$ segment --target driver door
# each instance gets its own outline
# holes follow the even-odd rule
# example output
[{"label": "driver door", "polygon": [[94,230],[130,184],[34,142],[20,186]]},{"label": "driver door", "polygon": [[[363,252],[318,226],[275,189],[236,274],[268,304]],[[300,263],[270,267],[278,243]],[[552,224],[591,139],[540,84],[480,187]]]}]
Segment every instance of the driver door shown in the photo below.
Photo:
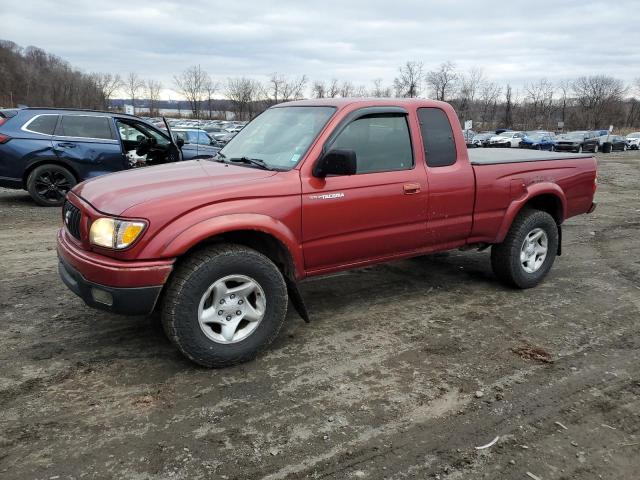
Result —
[{"label": "driver door", "polygon": [[149,125],[130,119],[124,119],[118,118],[116,121],[116,128],[121,140],[124,154],[128,157],[130,161],[139,161],[142,157],[147,163],[154,164],[166,163],[179,159],[179,155],[176,155],[174,145],[167,136]]}]

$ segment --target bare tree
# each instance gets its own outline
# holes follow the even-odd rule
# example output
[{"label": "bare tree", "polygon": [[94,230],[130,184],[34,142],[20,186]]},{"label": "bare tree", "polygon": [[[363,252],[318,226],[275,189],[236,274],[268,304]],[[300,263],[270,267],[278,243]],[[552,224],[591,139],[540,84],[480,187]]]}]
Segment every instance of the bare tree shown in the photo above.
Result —
[{"label": "bare tree", "polygon": [[219,90],[220,86],[219,82],[214,81],[208,74],[204,82],[203,88],[207,103],[208,117],[210,120],[213,116],[213,95]]},{"label": "bare tree", "polygon": [[325,97],[327,93],[327,89],[326,84],[322,81],[315,81],[312,86],[312,96],[319,99],[321,98],[325,98]]},{"label": "bare tree", "polygon": [[144,81],[134,72],[130,72],[127,76],[124,87],[126,92],[131,100],[132,105],[135,113],[135,101],[139,93],[141,92],[145,85]]},{"label": "bare tree", "polygon": [[329,98],[333,98],[337,97],[340,93],[340,88],[337,79],[332,79],[330,84],[326,92],[326,96]]},{"label": "bare tree", "polygon": [[498,100],[503,90],[494,82],[486,81],[481,85],[479,95],[480,107],[481,111],[480,116],[483,126],[486,130],[490,125],[493,126],[497,112]]},{"label": "bare tree", "polygon": [[399,76],[394,79],[394,89],[397,97],[407,97],[411,98],[416,97],[420,94],[422,84],[424,80],[423,63],[416,61],[407,61],[404,66],[399,67]]},{"label": "bare tree", "polygon": [[525,129],[532,128],[550,128],[550,118],[554,107],[553,102],[554,89],[552,83],[546,79],[542,79],[537,82],[533,82],[525,85],[525,95],[522,109],[524,114],[523,123]]},{"label": "bare tree", "polygon": [[110,106],[110,101],[117,90],[123,86],[123,82],[119,74],[113,75],[110,73],[94,73],[90,75],[96,86],[102,94],[103,102],[103,108],[108,109]]},{"label": "bare tree", "polygon": [[426,76],[426,82],[430,90],[431,95],[437,100],[446,101],[451,98],[456,90],[458,78],[455,68],[455,64],[449,61],[441,64],[438,70],[428,72]]},{"label": "bare tree", "polygon": [[475,105],[476,98],[484,80],[482,70],[474,67],[464,74],[460,75],[458,102],[458,114],[461,122],[472,119],[473,115],[472,109]]},{"label": "bare tree", "polygon": [[201,104],[204,98],[206,85],[209,78],[208,74],[203,70],[200,65],[195,65],[188,68],[179,75],[174,77],[174,82],[179,93],[184,96],[189,103],[194,117],[200,119]]},{"label": "bare tree", "polygon": [[392,88],[387,86],[387,87],[383,86],[383,80],[380,78],[376,78],[378,79],[373,80],[373,88],[370,92],[371,96],[378,98],[388,97],[392,97]]},{"label": "bare tree", "polygon": [[608,121],[613,121],[613,117],[620,114],[621,108],[621,104],[623,97],[628,91],[624,84],[621,80],[605,75],[594,75],[596,76],[582,77],[575,80],[572,84],[572,88],[582,118],[583,126],[589,128],[599,128]]},{"label": "bare tree", "polygon": [[149,102],[149,115],[153,117],[159,115],[158,102],[159,102],[162,88],[162,84],[158,81],[151,79],[146,81],[146,88],[145,90],[147,98]]},{"label": "bare tree", "polygon": [[253,118],[256,108],[256,103],[260,100],[263,89],[259,82],[245,77],[228,78],[225,88],[225,96],[231,101],[235,115],[239,119],[249,119]]},{"label": "bare tree", "polygon": [[346,98],[354,96],[355,88],[352,82],[346,80],[345,79],[340,86],[339,91],[339,95],[344,98]]},{"label": "bare tree", "polygon": [[505,128],[511,128],[513,125],[513,112],[514,106],[512,98],[513,95],[511,86],[507,83],[505,94],[505,102],[503,122]]},{"label": "bare tree", "polygon": [[304,91],[308,80],[306,75],[291,79],[277,73],[273,73],[270,77],[267,86],[265,90],[268,97],[269,103],[274,104],[294,100],[302,99],[304,96]]}]

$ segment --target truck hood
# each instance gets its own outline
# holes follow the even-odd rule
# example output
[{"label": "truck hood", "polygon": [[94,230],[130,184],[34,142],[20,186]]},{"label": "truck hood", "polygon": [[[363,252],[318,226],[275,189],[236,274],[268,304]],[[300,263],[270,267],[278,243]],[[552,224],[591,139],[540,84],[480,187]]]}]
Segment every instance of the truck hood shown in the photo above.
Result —
[{"label": "truck hood", "polygon": [[74,187],[73,192],[91,204],[95,209],[106,214],[118,216],[133,206],[146,202],[163,199],[176,199],[188,194],[211,192],[215,189],[244,185],[248,182],[270,177],[278,173],[242,166],[224,164],[207,160],[192,160],[130,170],[102,176],[84,182]]}]

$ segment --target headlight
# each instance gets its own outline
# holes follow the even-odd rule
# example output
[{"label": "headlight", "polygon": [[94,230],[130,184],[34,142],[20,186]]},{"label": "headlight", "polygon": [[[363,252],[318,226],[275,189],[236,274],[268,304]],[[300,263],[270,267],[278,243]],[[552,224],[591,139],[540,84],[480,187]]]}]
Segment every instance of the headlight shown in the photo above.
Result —
[{"label": "headlight", "polygon": [[122,249],[131,245],[140,235],[146,226],[145,222],[137,221],[128,221],[104,217],[96,219],[92,224],[90,230],[90,244],[113,249]]}]

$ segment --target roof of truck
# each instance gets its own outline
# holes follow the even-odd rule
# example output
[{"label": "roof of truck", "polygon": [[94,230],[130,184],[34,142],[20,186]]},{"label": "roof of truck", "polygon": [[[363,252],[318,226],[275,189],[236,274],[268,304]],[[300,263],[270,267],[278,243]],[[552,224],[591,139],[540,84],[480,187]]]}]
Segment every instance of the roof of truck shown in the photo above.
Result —
[{"label": "roof of truck", "polygon": [[333,98],[311,99],[294,101],[281,103],[276,105],[272,108],[287,106],[323,106],[342,107],[353,104],[359,104],[364,107],[371,106],[395,106],[414,107],[437,106],[448,105],[447,103],[430,99],[416,98],[364,98],[359,97],[355,98]]}]

